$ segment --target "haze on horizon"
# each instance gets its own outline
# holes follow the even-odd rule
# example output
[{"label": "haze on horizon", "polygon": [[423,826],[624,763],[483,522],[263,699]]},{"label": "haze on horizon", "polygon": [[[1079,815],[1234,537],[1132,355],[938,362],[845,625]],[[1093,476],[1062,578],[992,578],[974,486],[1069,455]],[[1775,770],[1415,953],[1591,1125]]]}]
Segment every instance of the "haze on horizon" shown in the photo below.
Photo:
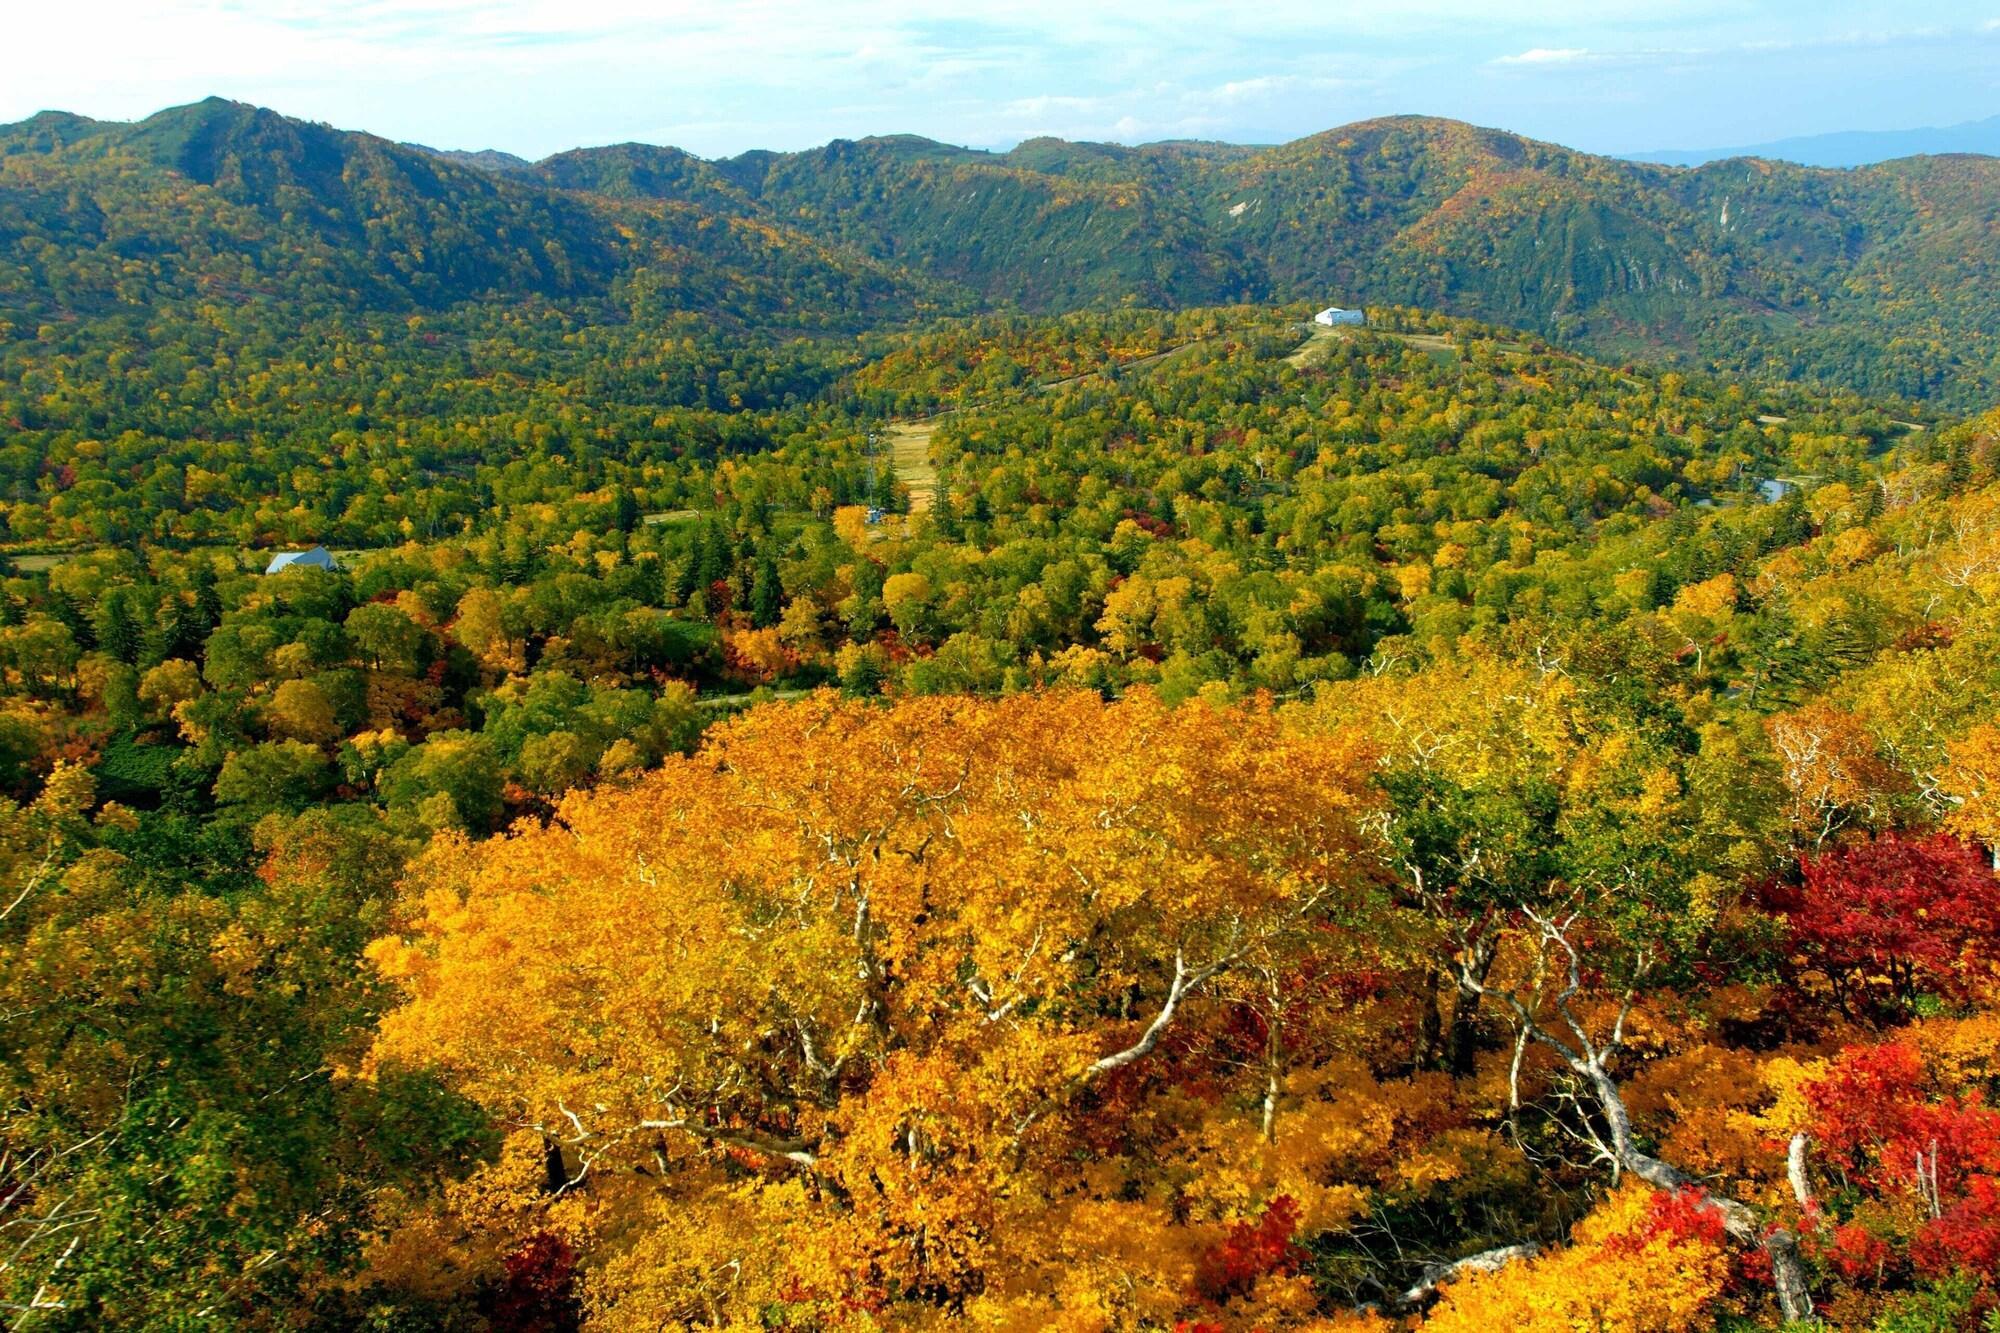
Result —
[{"label": "haze on horizon", "polygon": [[1691,0],[1548,0],[1533,16],[1499,16],[1483,0],[1279,0],[1227,10],[1189,0],[1111,0],[1097,5],[1021,0],[1004,19],[955,18],[933,0],[768,0],[698,5],[676,0],[83,0],[9,15],[16,59],[0,92],[0,122],[52,108],[123,120],[214,94],[401,140],[538,157],[567,148],[630,140],[672,144],[709,156],[900,131],[986,148],[1043,135],[1133,143],[1178,137],[1274,143],[1366,117],[1406,112],[1455,117],[1603,153],[1732,145],[1831,131],[1955,124],[2000,111],[2000,0],[1938,0],[1921,10],[1879,3]]}]

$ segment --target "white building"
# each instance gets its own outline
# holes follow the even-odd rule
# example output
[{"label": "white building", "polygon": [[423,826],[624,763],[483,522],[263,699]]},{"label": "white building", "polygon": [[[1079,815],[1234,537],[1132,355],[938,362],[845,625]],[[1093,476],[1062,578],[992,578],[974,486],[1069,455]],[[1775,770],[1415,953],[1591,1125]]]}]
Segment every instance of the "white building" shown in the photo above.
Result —
[{"label": "white building", "polygon": [[337,568],[334,559],[322,545],[305,551],[280,553],[271,560],[265,574],[274,574],[288,568],[303,567],[331,570]]},{"label": "white building", "polygon": [[1345,309],[1335,306],[1319,311],[1314,317],[1314,322],[1319,325],[1330,327],[1340,325],[1365,325],[1365,316],[1362,311]]}]

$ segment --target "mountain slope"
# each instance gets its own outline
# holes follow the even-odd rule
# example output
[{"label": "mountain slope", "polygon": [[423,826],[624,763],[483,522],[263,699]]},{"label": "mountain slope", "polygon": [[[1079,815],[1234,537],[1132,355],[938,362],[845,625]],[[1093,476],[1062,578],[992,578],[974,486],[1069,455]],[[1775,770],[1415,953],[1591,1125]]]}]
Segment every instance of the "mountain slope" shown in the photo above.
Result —
[{"label": "mountain slope", "polygon": [[528,160],[500,150],[459,150],[437,149],[425,145],[409,143],[402,146],[462,165],[488,171],[507,173],[527,172],[535,165]]},{"label": "mountain slope", "polygon": [[1221,251],[1178,187],[1167,152],[1034,140],[1005,155],[954,148],[910,135],[834,143],[796,154],[753,153],[709,165],[672,150],[623,146],[564,154],[538,165],[551,184],[699,203],[729,211],[756,209],[771,220],[981,293],[990,301],[1053,311],[1119,299],[1168,306],[1228,299],[1257,288],[1257,276]]},{"label": "mountain slope", "polygon": [[1441,306],[1477,317],[1545,330],[1609,352],[1661,347],[1704,355],[1728,365],[1774,367],[1915,395],[1935,395],[1962,378],[1995,385],[2000,308],[1990,297],[2000,162],[1975,158],[1922,159],[1838,174],[1777,163],[1727,162],[1689,172],[1635,165],[1448,122],[1400,117],[1353,126],[1259,154],[1229,168],[1231,221],[1241,245],[1262,262],[1273,296],[1298,299],[1315,294]]},{"label": "mountain slope", "polygon": [[0,134],[0,311],[87,313],[153,301],[261,294],[325,307],[430,308],[470,300],[612,301],[621,311],[681,312],[795,328],[858,328],[977,308],[1049,311],[1127,304],[1178,306],[1248,300],[1422,305],[1547,333],[1608,356],[1656,355],[1969,405],[2000,395],[1999,159],[1926,157],[1838,172],[1754,159],[1685,170],[1605,158],[1451,121],[1405,116],[1364,122],[1268,149],[1176,142],[1134,148],[1043,139],[991,154],[900,135],[710,161],[670,148],[630,144],[562,153],[526,168],[490,166],[212,100],[125,126],[47,112]]},{"label": "mountain slope", "polygon": [[906,136],[837,143],[799,154],[754,153],[709,164],[672,150],[625,147],[570,152],[537,167],[551,184],[621,197],[640,195],[763,217],[978,292],[989,301],[1046,311],[1125,302],[1178,305],[1229,299],[1412,303],[1548,332],[1610,355],[1662,354],[1855,384],[1873,391],[1979,400],[2000,389],[2000,306],[1987,296],[2000,163],[1964,158],[1921,160],[1838,174],[1771,162],[1727,162],[1688,172],[1598,157],[1492,130],[1424,117],[1395,117],[1348,126],[1270,149],[1168,143],[1135,148],[1036,139],[1006,154],[977,152]]},{"label": "mountain slope", "polygon": [[669,306],[744,319],[777,318],[810,327],[859,327],[931,307],[935,287],[762,220],[718,220],[712,210],[673,200],[613,201],[547,188],[382,140],[213,99],[126,125],[44,117],[0,130],[0,251],[19,258],[0,272],[0,307],[72,316],[198,296],[262,297],[315,307],[432,308],[473,299],[633,300],[635,290]]}]

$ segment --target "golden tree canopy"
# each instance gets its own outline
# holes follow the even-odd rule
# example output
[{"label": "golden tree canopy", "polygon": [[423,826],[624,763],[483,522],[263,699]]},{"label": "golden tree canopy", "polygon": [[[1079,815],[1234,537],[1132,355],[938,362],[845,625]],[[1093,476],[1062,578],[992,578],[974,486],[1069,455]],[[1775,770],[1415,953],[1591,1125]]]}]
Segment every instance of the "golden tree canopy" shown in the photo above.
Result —
[{"label": "golden tree canopy", "polygon": [[[592,1200],[634,1262],[603,1267],[646,1282],[596,1299],[657,1321],[727,1263],[738,1299],[875,1300],[890,1292],[950,1299],[1059,1282],[1070,1249],[1047,1232],[1066,1208],[1097,1228],[1122,1209],[1164,1228],[1165,1209],[1131,1208],[1136,1160],[1077,1170],[1083,1123],[1111,1114],[1099,1088],[1240,998],[1272,996],[1311,956],[1339,959],[1370,889],[1359,841],[1370,756],[1342,735],[1291,735],[1267,709],[1168,708],[1144,693],[1114,704],[1080,691],[988,701],[937,698],[881,707],[823,696],[751,713],[632,787],[569,798],[554,821],[479,845],[443,838],[414,873],[404,936],[377,941],[370,955],[408,998],[383,1024],[376,1060],[437,1066],[510,1124],[560,1149],[548,1164],[558,1195]],[[1251,1069],[1214,1114],[1257,1141],[1266,1073]],[[1185,1289],[1185,1260],[1160,1289]],[[1173,1269],[1160,1245],[1133,1242]]]}]

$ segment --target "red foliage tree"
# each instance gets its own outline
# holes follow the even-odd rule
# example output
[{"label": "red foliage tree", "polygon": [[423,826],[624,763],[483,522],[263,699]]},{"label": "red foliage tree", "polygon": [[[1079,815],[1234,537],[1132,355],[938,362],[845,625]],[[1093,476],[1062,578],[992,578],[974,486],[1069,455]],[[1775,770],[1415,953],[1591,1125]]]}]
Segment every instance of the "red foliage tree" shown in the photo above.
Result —
[{"label": "red foliage tree", "polygon": [[1657,1192],[1649,1201],[1644,1221],[1635,1233],[1615,1239],[1609,1249],[1625,1244],[1634,1249],[1641,1248],[1647,1241],[1662,1237],[1677,1241],[1697,1241],[1716,1246],[1724,1244],[1726,1217],[1704,1190],[1694,1185],[1677,1190]]},{"label": "red foliage tree", "polygon": [[1801,859],[1799,884],[1771,886],[1766,902],[1785,917],[1791,953],[1826,978],[1842,1011],[1850,1016],[1883,1016],[1905,1006],[1925,991],[1962,999],[1979,980],[1991,980],[2000,961],[2000,880],[1976,850],[1949,836],[1911,838],[1889,833],[1868,841]]},{"label": "red foliage tree", "polygon": [[1860,1224],[1849,1222],[1835,1229],[1826,1248],[1828,1256],[1837,1270],[1850,1281],[1880,1281],[1891,1267],[1894,1259],[1893,1251],[1887,1242]]},{"label": "red foliage tree", "polygon": [[1962,1271],[1987,1275],[1989,1281],[2000,1272],[2000,1179],[1987,1175],[1973,1178],[1967,1183],[1965,1196],[1946,1209],[1919,1234],[1912,1247],[1912,1260],[1919,1271],[1936,1278]]},{"label": "red foliage tree", "polygon": [[1807,1097],[1814,1113],[1813,1139],[1864,1195],[1898,1206],[1903,1216],[1914,1220],[1899,1237],[1883,1238],[1850,1223],[1835,1229],[1830,1257],[1850,1279],[1880,1274],[1892,1265],[1892,1239],[1907,1242],[1907,1256],[1917,1272],[1934,1277],[1962,1271],[1990,1275],[2000,1270],[2000,1111],[1984,1104],[1978,1093],[1953,1097],[1934,1096],[1917,1053],[1906,1045],[1892,1044],[1844,1051],[1825,1077],[1807,1086]]},{"label": "red foliage tree", "polygon": [[491,1293],[486,1307],[489,1327],[501,1333],[572,1333],[581,1327],[581,1306],[575,1291],[577,1257],[571,1246],[560,1237],[541,1231],[504,1259],[504,1274]]},{"label": "red foliage tree", "polygon": [[1195,1290],[1203,1299],[1219,1305],[1248,1291],[1262,1275],[1292,1270],[1303,1257],[1302,1249],[1294,1240],[1301,1214],[1299,1203],[1288,1195],[1275,1197],[1258,1221],[1233,1224],[1224,1239],[1198,1259]]}]

